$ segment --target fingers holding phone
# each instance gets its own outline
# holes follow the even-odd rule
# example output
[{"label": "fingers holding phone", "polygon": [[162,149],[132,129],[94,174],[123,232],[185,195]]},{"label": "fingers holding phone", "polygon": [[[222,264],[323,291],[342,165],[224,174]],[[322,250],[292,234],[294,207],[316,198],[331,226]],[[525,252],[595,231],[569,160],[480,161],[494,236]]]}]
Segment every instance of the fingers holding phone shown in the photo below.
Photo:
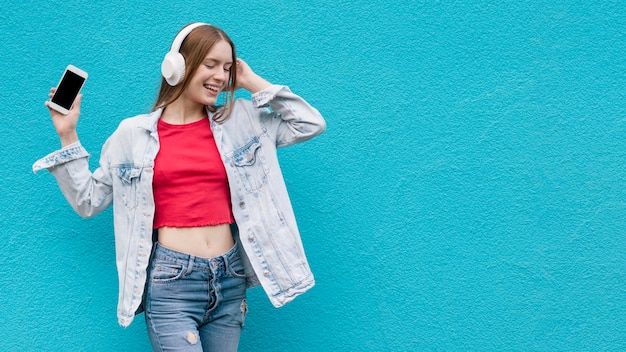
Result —
[{"label": "fingers holding phone", "polygon": [[61,140],[62,147],[68,145],[77,141],[76,127],[80,111],[80,103],[82,99],[80,92],[87,78],[87,73],[72,65],[68,65],[57,87],[50,90],[49,97],[51,99],[44,104],[49,108],[55,129]]},{"label": "fingers holding phone", "polygon": [[67,115],[71,109],[75,100],[83,86],[88,76],[87,72],[80,69],[73,65],[68,65],[65,70],[49,102],[48,106],[64,115]]},{"label": "fingers holding phone", "polygon": [[[72,106],[67,115],[62,114],[50,107],[50,101],[46,101],[45,104],[49,109],[54,127],[61,141],[62,148],[79,140],[76,132],[76,128],[80,112],[80,105],[82,98],[82,94],[78,94]],[[56,88],[52,88],[48,96],[52,97]]]}]

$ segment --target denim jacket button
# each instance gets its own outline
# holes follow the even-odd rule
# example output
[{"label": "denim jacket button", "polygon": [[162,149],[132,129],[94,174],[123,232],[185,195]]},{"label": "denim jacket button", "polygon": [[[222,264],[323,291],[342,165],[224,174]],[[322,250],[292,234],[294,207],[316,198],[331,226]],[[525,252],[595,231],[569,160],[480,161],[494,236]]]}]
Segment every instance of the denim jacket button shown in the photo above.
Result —
[{"label": "denim jacket button", "polygon": [[264,270],[263,274],[265,277],[269,277],[270,274],[268,270]]},{"label": "denim jacket button", "polygon": [[254,236],[253,235],[249,235],[248,237],[248,241],[251,242],[255,241],[254,240]]},{"label": "denim jacket button", "polygon": [[244,208],[245,207],[245,203],[246,202],[242,201],[239,203],[240,208]]}]

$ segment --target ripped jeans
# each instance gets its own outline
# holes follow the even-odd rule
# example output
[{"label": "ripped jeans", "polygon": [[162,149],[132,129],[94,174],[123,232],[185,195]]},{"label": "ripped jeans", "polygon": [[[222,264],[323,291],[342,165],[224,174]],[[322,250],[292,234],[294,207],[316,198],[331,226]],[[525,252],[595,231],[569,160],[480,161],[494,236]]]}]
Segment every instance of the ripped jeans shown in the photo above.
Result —
[{"label": "ripped jeans", "polygon": [[242,328],[247,311],[246,298],[246,283],[243,264],[236,246],[222,256],[211,258],[201,258],[168,249],[157,243],[150,265],[145,304],[145,317],[151,343],[154,351],[237,351]]}]

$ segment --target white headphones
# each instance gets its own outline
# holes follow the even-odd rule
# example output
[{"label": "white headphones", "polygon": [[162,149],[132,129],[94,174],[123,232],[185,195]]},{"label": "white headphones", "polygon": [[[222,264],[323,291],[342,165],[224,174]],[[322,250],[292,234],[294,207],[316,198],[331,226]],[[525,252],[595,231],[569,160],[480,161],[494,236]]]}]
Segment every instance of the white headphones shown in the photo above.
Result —
[{"label": "white headphones", "polygon": [[165,56],[161,66],[162,75],[170,86],[175,86],[183,80],[185,72],[185,59],[180,52],[180,48],[184,40],[192,30],[200,26],[209,25],[205,23],[198,22],[190,24],[182,29],[175,38],[173,42],[170,50]]}]

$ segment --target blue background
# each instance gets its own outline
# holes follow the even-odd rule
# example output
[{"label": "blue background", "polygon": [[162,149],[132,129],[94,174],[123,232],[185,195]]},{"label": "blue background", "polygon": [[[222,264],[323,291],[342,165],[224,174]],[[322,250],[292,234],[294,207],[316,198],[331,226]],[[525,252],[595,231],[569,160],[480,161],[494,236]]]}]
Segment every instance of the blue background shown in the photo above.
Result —
[{"label": "blue background", "polygon": [[80,219],[66,203],[49,173],[32,174],[31,163],[60,146],[43,102],[69,62],[89,72],[78,131],[95,167],[102,144],[123,118],[149,111],[158,91],[160,62],[177,31],[190,21],[210,22],[223,28],[234,39],[240,56],[269,81],[288,85],[320,110],[328,122],[328,130],[317,139],[279,151],[281,160],[311,266],[318,281],[314,289],[282,309],[273,309],[260,287],[249,291],[249,311],[240,351],[617,351],[626,347],[626,140],[626,7],[623,1],[312,1],[295,3],[279,0],[247,1],[7,1],[0,12],[0,168],[0,229],[0,351],[150,351],[142,315],[127,329],[118,327],[115,313],[117,290],[111,210],[91,220]]}]

